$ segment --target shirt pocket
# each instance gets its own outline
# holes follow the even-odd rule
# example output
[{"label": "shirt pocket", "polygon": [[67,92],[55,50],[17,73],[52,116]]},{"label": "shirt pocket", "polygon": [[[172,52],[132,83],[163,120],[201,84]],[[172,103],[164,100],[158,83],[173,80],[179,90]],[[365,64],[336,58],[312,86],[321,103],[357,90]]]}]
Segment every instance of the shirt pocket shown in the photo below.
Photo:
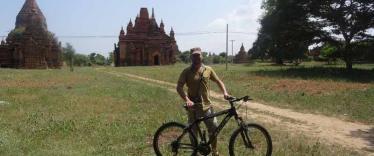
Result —
[{"label": "shirt pocket", "polygon": [[204,83],[208,83],[210,78],[210,72],[207,71],[202,74],[203,78],[202,78]]}]

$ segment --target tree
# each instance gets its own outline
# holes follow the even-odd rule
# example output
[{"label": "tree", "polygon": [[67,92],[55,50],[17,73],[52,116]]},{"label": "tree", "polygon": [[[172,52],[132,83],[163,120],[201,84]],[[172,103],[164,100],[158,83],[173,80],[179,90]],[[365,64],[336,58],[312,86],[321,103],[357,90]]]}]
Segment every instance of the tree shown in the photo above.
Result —
[{"label": "tree", "polygon": [[178,57],[179,57],[179,58],[182,62],[187,63],[191,62],[190,57],[190,51],[185,51],[181,53],[180,53]]},{"label": "tree", "polygon": [[88,56],[89,60],[91,65],[107,65],[109,61],[108,62],[108,58],[106,58],[102,55],[97,53],[90,53]]},{"label": "tree", "polygon": [[354,46],[353,51],[354,53],[358,55],[358,57],[357,58],[362,61],[368,61],[373,62],[374,60],[374,40],[368,40],[366,41],[361,41],[357,43],[353,43],[357,45],[358,46]]},{"label": "tree", "polygon": [[226,52],[222,52],[218,55],[224,58],[226,57]]},{"label": "tree", "polygon": [[114,53],[113,52],[109,52],[109,56],[107,60],[107,65],[111,65],[114,61]]},{"label": "tree", "polygon": [[339,54],[337,47],[334,46],[327,43],[328,44],[323,45],[322,49],[321,50],[321,54],[320,54],[322,57],[327,58],[328,64],[331,64],[331,61],[336,61],[337,56],[338,58],[338,52]]},{"label": "tree", "polygon": [[368,33],[368,30],[374,28],[374,0],[315,0],[317,1],[312,1],[308,4],[310,9],[311,19],[314,23],[318,23],[322,27],[321,32],[322,31],[318,37],[321,42],[325,42],[337,47],[343,60],[345,61],[346,65],[346,69],[350,70],[352,69],[353,61],[357,56],[354,50],[361,46],[359,41],[365,41],[373,38],[373,36]]},{"label": "tree", "polygon": [[89,62],[90,62],[88,56],[81,54],[76,54],[74,55],[74,59],[73,63],[74,62],[73,64],[76,66],[88,66]]},{"label": "tree", "polygon": [[253,44],[253,47],[248,51],[251,51],[253,59],[260,59],[263,61],[266,59],[270,59],[268,58],[271,49],[272,50],[273,49],[272,42],[271,38],[265,33],[264,33],[262,28],[261,28],[258,34],[258,38],[256,40]]},{"label": "tree", "polygon": [[218,64],[226,62],[225,61],[225,57],[222,57],[222,55],[218,55],[214,54],[212,55],[213,59],[213,64]]},{"label": "tree", "polygon": [[90,53],[89,55],[89,59],[92,65],[95,64],[96,64],[96,60],[95,59],[96,53]]},{"label": "tree", "polygon": [[210,52],[209,53],[207,52],[203,52],[203,63],[206,64],[212,64],[213,62],[213,58]]},{"label": "tree", "polygon": [[277,64],[283,64],[285,59],[292,60],[297,60],[305,57],[305,53],[308,49],[309,45],[312,44],[314,36],[316,35],[316,27],[313,23],[308,20],[308,12],[305,1],[285,0],[265,0],[262,7],[266,10],[264,16],[260,21],[261,25],[257,40],[254,42],[252,50],[255,56],[263,59],[267,54],[274,58]]},{"label": "tree", "polygon": [[101,66],[106,64],[106,58],[104,56],[100,54],[96,54],[94,58],[95,62],[97,65],[101,65]]},{"label": "tree", "polygon": [[70,71],[72,72],[74,71],[73,66],[73,62],[75,51],[75,50],[71,44],[70,43],[66,43],[66,45],[67,46],[63,47],[63,54],[64,58],[63,56],[65,62],[70,66]]}]

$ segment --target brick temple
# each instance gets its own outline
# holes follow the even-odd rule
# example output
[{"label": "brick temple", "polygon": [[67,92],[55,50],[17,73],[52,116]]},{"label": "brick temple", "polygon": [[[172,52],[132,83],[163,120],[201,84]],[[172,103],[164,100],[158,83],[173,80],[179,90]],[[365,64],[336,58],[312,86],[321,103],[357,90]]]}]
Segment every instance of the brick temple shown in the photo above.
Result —
[{"label": "brick temple", "polygon": [[176,61],[176,55],[179,50],[174,36],[174,32],[172,27],[169,36],[165,32],[165,26],[162,19],[159,26],[156,21],[154,11],[152,8],[152,14],[150,17],[147,8],[140,8],[140,14],[136,17],[134,25],[131,20],[127,25],[126,34],[124,28],[121,29],[119,37],[119,41],[117,45],[115,43],[114,57],[115,61],[115,66],[142,66],[165,65],[174,64]]},{"label": "brick temple", "polygon": [[246,53],[243,43],[242,45],[239,52],[238,53],[235,57],[234,59],[234,63],[239,64],[243,63],[247,63],[249,62],[249,58],[247,52]]},{"label": "brick temple", "polygon": [[61,51],[61,44],[57,40],[53,33],[48,31],[46,19],[36,2],[36,0],[26,0],[21,10],[17,16],[16,20],[15,27],[8,35],[5,41],[3,39],[0,44],[0,67],[14,68],[33,69],[60,68],[62,66]]}]

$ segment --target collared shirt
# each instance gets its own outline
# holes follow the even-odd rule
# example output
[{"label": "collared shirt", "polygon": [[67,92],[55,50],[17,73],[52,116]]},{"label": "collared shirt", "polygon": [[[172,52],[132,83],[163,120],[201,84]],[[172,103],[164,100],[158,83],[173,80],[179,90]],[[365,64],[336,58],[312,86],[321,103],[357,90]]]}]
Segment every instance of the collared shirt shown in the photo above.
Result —
[{"label": "collared shirt", "polygon": [[[209,98],[210,85],[210,81],[208,80],[212,80],[216,82],[220,80],[219,79],[215,72],[212,68],[208,66],[203,65],[200,69],[196,71],[192,66],[186,67],[180,75],[177,86],[178,91],[179,90],[183,90],[184,85],[186,84],[188,89],[187,93],[189,98],[196,104],[202,106],[204,110],[206,110],[210,108],[211,101]],[[202,80],[201,78],[202,75]]]}]

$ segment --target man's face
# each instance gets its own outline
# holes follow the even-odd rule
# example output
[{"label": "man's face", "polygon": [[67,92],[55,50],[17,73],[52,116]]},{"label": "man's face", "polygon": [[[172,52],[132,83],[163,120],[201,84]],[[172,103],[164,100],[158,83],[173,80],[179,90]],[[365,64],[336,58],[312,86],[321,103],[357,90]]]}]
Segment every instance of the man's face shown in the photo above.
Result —
[{"label": "man's face", "polygon": [[192,64],[195,65],[201,65],[202,63],[202,56],[199,54],[195,54],[191,55]]}]

